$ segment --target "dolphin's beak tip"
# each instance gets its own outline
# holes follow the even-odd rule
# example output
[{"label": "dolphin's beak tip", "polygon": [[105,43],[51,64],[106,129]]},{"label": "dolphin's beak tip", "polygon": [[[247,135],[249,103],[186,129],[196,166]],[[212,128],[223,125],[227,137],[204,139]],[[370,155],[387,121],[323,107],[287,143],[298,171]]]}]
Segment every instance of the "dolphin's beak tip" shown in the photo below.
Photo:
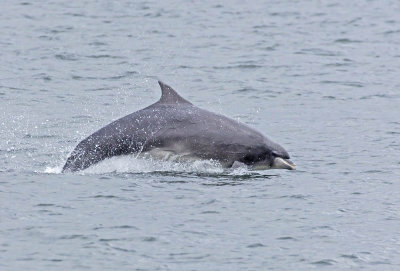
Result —
[{"label": "dolphin's beak tip", "polygon": [[296,164],[289,160],[285,160],[288,162],[288,166],[289,168],[287,169],[292,170],[296,170],[297,168]]},{"label": "dolphin's beak tip", "polygon": [[296,164],[293,163],[293,162],[288,159],[284,159],[280,157],[276,157],[274,161],[274,165],[273,168],[278,168],[292,170],[296,170]]}]

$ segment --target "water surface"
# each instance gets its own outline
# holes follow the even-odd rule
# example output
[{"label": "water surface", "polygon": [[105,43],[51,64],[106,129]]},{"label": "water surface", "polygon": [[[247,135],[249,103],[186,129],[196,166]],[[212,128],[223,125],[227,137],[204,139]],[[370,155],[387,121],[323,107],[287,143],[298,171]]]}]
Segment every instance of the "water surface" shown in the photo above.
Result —
[{"label": "water surface", "polygon": [[[0,270],[67,270],[71,269],[116,270],[295,270],[325,269],[338,270],[396,270],[400,268],[399,186],[400,84],[400,37],[399,4],[395,1],[312,2],[308,1],[216,2],[157,1],[129,2],[90,1],[89,2],[25,1],[3,1],[0,16],[1,41],[0,101]],[[80,140],[111,121],[149,105],[160,97],[157,79],[164,81],[197,106],[235,118],[263,132],[288,150],[298,167],[297,171],[225,171],[211,163],[186,165],[118,158],[78,174],[57,174],[69,153]]]}]

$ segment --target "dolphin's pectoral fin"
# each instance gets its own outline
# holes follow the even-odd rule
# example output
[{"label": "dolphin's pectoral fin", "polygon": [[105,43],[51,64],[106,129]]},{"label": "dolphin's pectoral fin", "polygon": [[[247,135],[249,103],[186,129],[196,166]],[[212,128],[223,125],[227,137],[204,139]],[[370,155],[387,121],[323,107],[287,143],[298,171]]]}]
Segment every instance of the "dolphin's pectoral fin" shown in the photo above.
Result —
[{"label": "dolphin's pectoral fin", "polygon": [[248,166],[246,164],[238,161],[234,161],[234,162],[231,167],[233,169],[242,168],[246,168],[247,170]]},{"label": "dolphin's pectoral fin", "polygon": [[161,88],[162,94],[162,95],[159,101],[157,102],[160,104],[185,104],[192,105],[191,103],[183,98],[173,89],[169,86],[160,81],[158,81],[159,84]]},{"label": "dolphin's pectoral fin", "polygon": [[296,165],[290,160],[288,159],[284,159],[280,157],[276,157],[274,160],[271,168],[278,169],[283,169],[294,170],[296,169]]}]

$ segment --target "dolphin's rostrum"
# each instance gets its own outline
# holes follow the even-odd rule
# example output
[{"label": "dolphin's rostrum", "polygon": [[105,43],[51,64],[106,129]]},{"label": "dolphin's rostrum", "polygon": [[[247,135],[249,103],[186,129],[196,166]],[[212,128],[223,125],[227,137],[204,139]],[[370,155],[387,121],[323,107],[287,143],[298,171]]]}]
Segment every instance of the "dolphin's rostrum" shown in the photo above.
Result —
[{"label": "dolphin's rostrum", "polygon": [[218,161],[225,167],[230,167],[244,164],[256,168],[274,168],[295,169],[295,165],[289,160],[289,155],[284,148],[270,140],[259,132],[244,124],[221,115],[210,112],[199,108],[183,98],[169,86],[159,81],[162,92],[160,100],[150,106],[119,119],[102,128],[79,143],[68,158],[62,172],[83,170],[96,163],[110,157],[137,153],[146,154],[167,159],[210,159]]}]

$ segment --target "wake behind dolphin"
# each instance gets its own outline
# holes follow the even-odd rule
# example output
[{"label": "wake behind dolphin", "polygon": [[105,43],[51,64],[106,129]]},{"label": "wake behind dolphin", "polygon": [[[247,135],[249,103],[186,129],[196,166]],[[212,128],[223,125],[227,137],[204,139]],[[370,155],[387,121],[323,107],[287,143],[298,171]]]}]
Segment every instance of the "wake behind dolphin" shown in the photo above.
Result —
[{"label": "wake behind dolphin", "polygon": [[85,169],[107,158],[115,156],[133,154],[142,154],[163,159],[186,160],[197,159],[212,160],[220,162],[222,166],[227,168],[245,165],[258,169],[280,168],[287,169],[295,169],[296,165],[289,160],[289,155],[285,149],[278,144],[273,142],[259,132],[244,124],[221,115],[210,112],[199,108],[183,98],[169,86],[159,81],[162,93],[160,100],[150,106],[119,119],[102,128],[79,143],[68,158],[63,168],[63,172],[73,172]]}]

